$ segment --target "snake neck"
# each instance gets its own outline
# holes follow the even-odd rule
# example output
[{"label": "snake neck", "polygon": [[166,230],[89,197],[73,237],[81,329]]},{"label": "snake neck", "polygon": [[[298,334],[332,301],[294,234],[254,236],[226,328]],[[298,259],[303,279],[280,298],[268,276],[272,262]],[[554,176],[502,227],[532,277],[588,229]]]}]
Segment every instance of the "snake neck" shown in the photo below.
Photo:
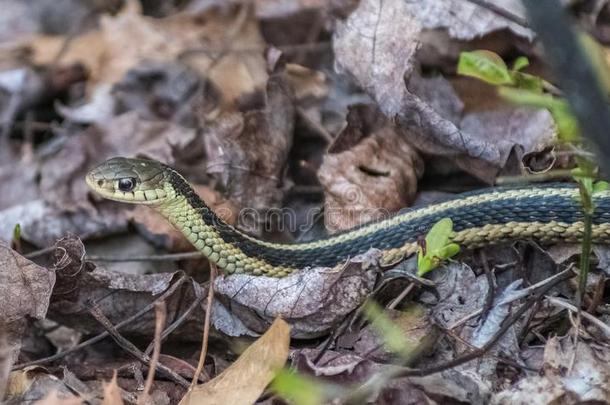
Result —
[{"label": "snake neck", "polygon": [[171,223],[184,234],[191,244],[221,270],[227,273],[247,273],[255,275],[266,275],[276,277],[283,277],[298,269],[293,267],[270,262],[264,259],[271,249],[266,243],[250,236],[238,230],[221,219],[199,197],[185,179],[174,171],[170,176],[165,188],[168,197],[166,202],[160,204],[155,208]]}]

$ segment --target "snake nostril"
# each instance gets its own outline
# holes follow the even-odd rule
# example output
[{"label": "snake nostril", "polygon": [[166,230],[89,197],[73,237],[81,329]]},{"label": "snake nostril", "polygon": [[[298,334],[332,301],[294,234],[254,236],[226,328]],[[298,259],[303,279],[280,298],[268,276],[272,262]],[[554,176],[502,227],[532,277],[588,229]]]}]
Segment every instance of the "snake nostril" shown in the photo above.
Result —
[{"label": "snake nostril", "polygon": [[104,181],[102,180],[98,180],[97,183],[99,187],[102,187],[104,183]]}]

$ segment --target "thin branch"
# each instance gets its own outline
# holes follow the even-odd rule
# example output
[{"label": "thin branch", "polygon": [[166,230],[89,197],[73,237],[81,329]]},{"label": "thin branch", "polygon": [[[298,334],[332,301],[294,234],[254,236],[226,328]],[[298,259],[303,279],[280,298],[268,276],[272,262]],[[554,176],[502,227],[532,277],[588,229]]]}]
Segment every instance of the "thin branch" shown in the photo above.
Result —
[{"label": "thin branch", "polygon": [[[580,315],[595,325],[602,330],[606,336],[610,338],[610,327],[602,321],[590,314],[584,311],[580,311]],[[562,299],[547,296],[545,299],[554,305],[562,308],[567,309],[575,313],[579,312],[577,307],[570,303]]]},{"label": "thin branch", "polygon": [[[77,351],[96,343],[109,336],[109,333],[106,331],[75,346],[54,355],[28,362],[19,364],[14,366],[12,370],[18,370],[27,367],[35,365],[45,364],[62,358],[69,354]],[[124,326],[129,324],[136,320],[154,308],[156,302],[163,300],[165,300],[175,292],[189,277],[184,276],[179,279],[154,301],[150,303],[133,315],[115,325],[115,329],[119,330]]]},{"label": "thin branch", "polygon": [[[151,363],[151,358],[138,349],[135,345],[121,335],[116,328],[97,306],[95,306],[90,309],[90,314],[102,325],[117,344],[120,347],[142,362],[143,364],[147,364]],[[189,382],[168,367],[158,362],[155,369],[162,373],[175,382],[185,387],[189,386]]]},{"label": "thin branch", "polygon": [[204,368],[205,360],[207,353],[212,308],[214,297],[214,283],[217,273],[217,269],[214,263],[210,263],[210,268],[211,266],[207,303],[205,317],[201,351],[196,371],[194,375],[190,386],[189,391],[194,388]]},{"label": "thin branch", "polygon": [[161,349],[161,345],[162,339],[161,335],[166,322],[167,312],[165,301],[160,301],[155,304],[155,330],[153,342],[153,347],[154,347],[149,366],[147,377],[143,391],[138,399],[138,404],[146,405],[152,403],[152,399],[150,396],[150,392],[154,379],[155,373],[159,360]]},{"label": "thin branch", "polygon": [[[573,277],[576,275],[573,270],[572,265],[569,268],[557,274],[521,290],[519,294],[515,294],[507,299],[501,301],[496,305],[505,305],[528,296],[537,290],[544,287],[549,284],[555,285],[558,282],[564,281]],[[476,311],[455,322],[446,329],[452,330],[483,313],[484,308]]]},{"label": "thin branch", "polygon": [[[174,332],[177,328],[185,322],[198,307],[203,299],[203,295],[201,290],[201,286],[196,282],[192,279],[192,286],[195,293],[195,298],[189,307],[172,323],[165,329],[161,335],[161,341],[164,342],[170,334]],[[152,343],[145,349],[144,353],[148,355],[153,351],[154,346],[154,342],[150,342]]]},{"label": "thin branch", "polygon": [[489,2],[485,0],[465,0],[480,7],[492,12],[497,15],[525,28],[530,28],[527,19],[511,12],[495,4]]},{"label": "thin branch", "polygon": [[167,261],[190,260],[201,259],[204,255],[198,251],[192,251],[194,252],[179,253],[155,255],[135,256],[126,257],[104,256],[86,256],[86,259],[95,262],[128,262],[151,261],[151,262],[158,261]]}]

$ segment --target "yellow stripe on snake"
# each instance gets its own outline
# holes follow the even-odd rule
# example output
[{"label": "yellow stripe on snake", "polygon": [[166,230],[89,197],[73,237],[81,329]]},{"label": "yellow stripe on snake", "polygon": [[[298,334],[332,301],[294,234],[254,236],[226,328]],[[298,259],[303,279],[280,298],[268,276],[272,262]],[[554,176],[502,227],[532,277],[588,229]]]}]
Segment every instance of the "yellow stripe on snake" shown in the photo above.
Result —
[{"label": "yellow stripe on snake", "polygon": [[[417,250],[417,241],[440,219],[450,217],[454,224],[453,241],[467,249],[517,239],[533,239],[543,242],[576,242],[581,239],[584,227],[578,188],[569,184],[556,184],[533,187],[494,188],[459,195],[447,201],[425,207],[410,209],[384,220],[366,224],[344,232],[310,242],[290,244],[272,243],[252,237],[221,220],[197,195],[185,179],[172,168],[156,161],[118,157],[109,160],[87,173],[86,181],[90,188],[105,198],[123,202],[148,205],[162,214],[204,255],[226,273],[244,273],[260,276],[282,277],[304,268],[316,266],[333,267],[372,248],[382,250],[382,261],[390,262],[413,253]],[[593,242],[610,242],[610,192],[604,191],[594,194],[596,210],[593,220]]]}]

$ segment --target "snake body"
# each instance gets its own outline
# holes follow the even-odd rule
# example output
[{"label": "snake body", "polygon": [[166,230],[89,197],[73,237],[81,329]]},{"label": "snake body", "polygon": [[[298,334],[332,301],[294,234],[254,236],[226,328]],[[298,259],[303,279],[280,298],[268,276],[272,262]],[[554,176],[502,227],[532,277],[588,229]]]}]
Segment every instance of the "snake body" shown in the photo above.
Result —
[{"label": "snake body", "polygon": [[[149,205],[168,219],[203,254],[225,272],[282,277],[304,268],[316,266],[333,267],[372,248],[381,249],[383,262],[392,262],[416,252],[419,239],[440,219],[450,217],[454,225],[453,241],[468,249],[514,239],[534,239],[543,242],[578,242],[582,236],[584,227],[578,188],[569,184],[499,188],[493,188],[459,195],[447,201],[425,207],[409,209],[387,219],[362,225],[350,230],[310,242],[290,244],[272,243],[255,238],[224,222],[199,197],[185,179],[175,170],[159,162],[150,160],[123,158],[111,158],[90,171],[85,178],[90,188],[105,198],[124,202]],[[594,194],[595,212],[593,219],[593,240],[598,243],[610,242],[610,192],[604,191]]]}]

